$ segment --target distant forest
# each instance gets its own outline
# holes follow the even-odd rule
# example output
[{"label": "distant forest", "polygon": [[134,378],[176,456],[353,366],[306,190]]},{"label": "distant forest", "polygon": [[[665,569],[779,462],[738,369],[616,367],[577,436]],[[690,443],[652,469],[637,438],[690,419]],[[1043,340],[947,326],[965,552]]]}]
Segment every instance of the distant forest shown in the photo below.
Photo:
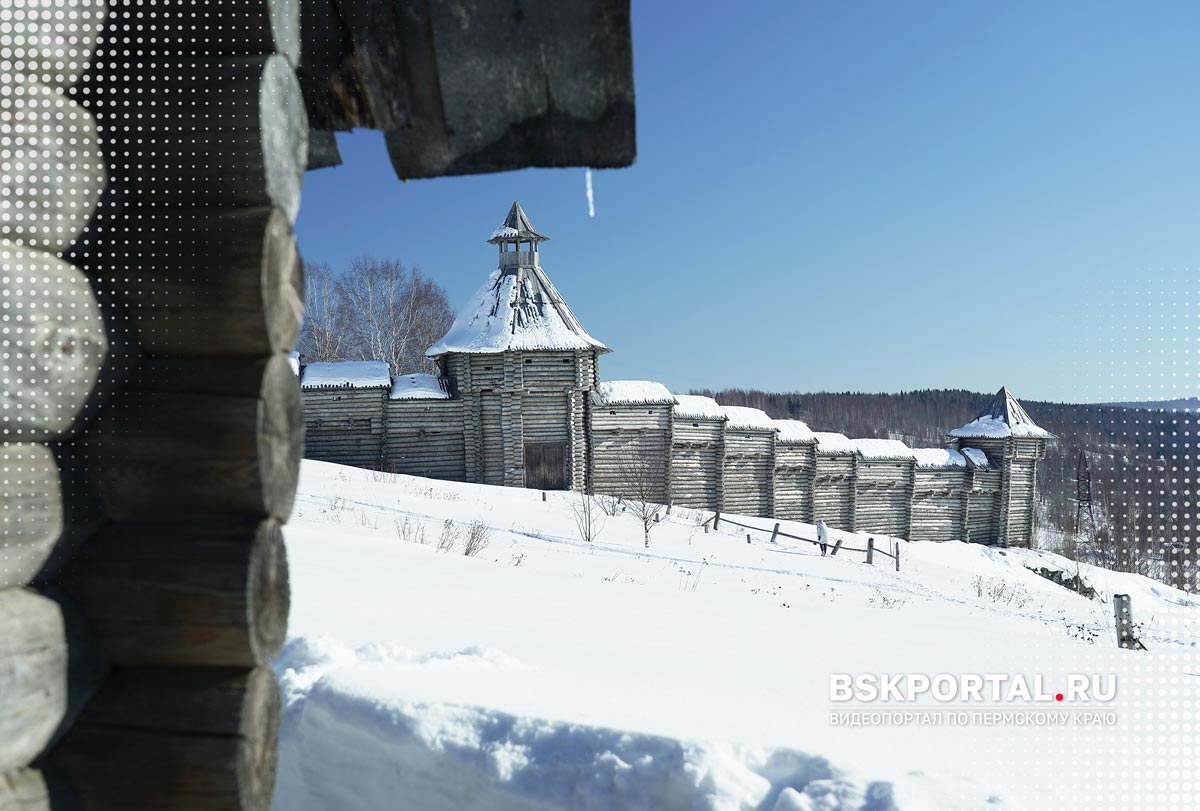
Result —
[{"label": "distant forest", "polygon": [[[1083,557],[1119,570],[1139,572],[1195,591],[1198,540],[1196,529],[1197,471],[1197,436],[1200,414],[1119,406],[1057,403],[1021,400],[1033,420],[1057,436],[1038,472],[1039,508],[1038,545],[1074,558]],[[694,390],[723,404],[757,407],[775,418],[802,419],[814,430],[835,431],[854,437],[895,438],[912,446],[944,447],[947,432],[974,419],[990,403],[994,395],[960,390],[919,390],[895,394],[837,393],[773,393],[755,390],[731,389],[722,391]],[[1076,526],[1076,471],[1081,451],[1086,455],[1091,476],[1097,526]],[[1165,570],[1164,559],[1182,560],[1186,570]]]}]

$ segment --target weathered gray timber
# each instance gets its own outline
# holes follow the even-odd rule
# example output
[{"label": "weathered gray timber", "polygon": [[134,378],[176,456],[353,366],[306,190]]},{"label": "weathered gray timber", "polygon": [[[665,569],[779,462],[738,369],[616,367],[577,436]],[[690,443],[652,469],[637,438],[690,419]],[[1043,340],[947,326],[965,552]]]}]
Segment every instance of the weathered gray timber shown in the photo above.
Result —
[{"label": "weathered gray timber", "polygon": [[774,517],[811,523],[815,521],[813,514],[813,483],[815,472],[815,457],[816,437],[806,424],[798,420],[774,420],[777,430],[775,449],[774,492],[773,498]]},{"label": "weathered gray timber", "polygon": [[[77,261],[90,276],[115,284],[136,332],[142,352],[152,355],[197,357],[210,356],[264,356],[291,349],[300,330],[303,286],[295,238],[286,213],[277,207],[259,206],[246,208],[154,208],[127,210],[121,223],[136,224],[137,237],[120,230],[95,234]],[[129,245],[136,238],[136,251]]]},{"label": "weathered gray timber", "polygon": [[247,670],[215,668],[116,670],[51,756],[51,763],[62,771],[85,799],[86,808],[106,811],[129,808],[130,792],[136,792],[138,808],[199,810],[218,809],[268,810],[274,786],[280,704],[277,685],[268,667]]},{"label": "weathered gray timber", "polygon": [[626,497],[661,504],[671,503],[672,409],[677,400],[663,385],[646,381],[608,381],[590,393],[591,488],[593,492]]},{"label": "weathered gray timber", "polygon": [[716,511],[722,509],[724,457],[724,427],[726,417],[720,406],[710,398],[692,395],[676,395],[677,404],[672,411],[671,486],[672,503],[683,506]]},{"label": "weathered gray timber", "polygon": [[8,63],[6,70],[59,91],[70,88],[78,81],[85,70],[100,38],[106,15],[106,0],[24,0],[20,5],[22,24],[9,24],[0,28],[0,53]]},{"label": "weathered gray timber", "polygon": [[465,453],[462,400],[444,399],[389,399],[385,403],[387,429],[385,435],[384,456],[386,469],[391,472],[455,481],[465,481]]},{"label": "weathered gray timber", "polygon": [[238,57],[278,53],[287,57],[293,66],[300,63],[301,0],[221,0],[219,10],[201,10],[193,0],[157,0],[152,15],[141,11],[137,5],[114,3],[110,13],[110,24],[115,27],[137,27],[136,44],[143,53],[189,58],[210,57]]},{"label": "weathered gray timber", "polygon": [[0,469],[3,473],[4,497],[0,504],[0,589],[28,584],[49,558],[64,528],[64,509],[58,469],[53,453],[43,445],[35,443],[1,443],[0,448]]},{"label": "weathered gray timber", "polygon": [[464,427],[464,468],[468,482],[546,489],[587,489],[589,470],[588,395],[597,385],[596,356],[609,349],[588,334],[540,266],[538,245],[549,238],[535,230],[523,210],[514,202],[505,220],[488,241],[498,247],[498,265],[442,339],[426,352],[438,362],[441,374],[462,400]]},{"label": "weathered gray timber", "polygon": [[74,432],[85,420],[84,408],[101,372],[108,346],[100,307],[85,276],[72,265],[48,253],[0,240],[0,321],[4,326],[0,355],[0,435],[12,440],[58,439]]},{"label": "weathered gray timber", "polygon": [[829,526],[847,531],[854,531],[857,460],[859,455],[850,441],[842,434],[817,432],[814,461],[813,494],[813,520],[824,520]]},{"label": "weathered gray timber", "polygon": [[90,619],[112,663],[119,665],[257,666],[277,654],[283,642],[290,599],[286,561],[279,524],[271,520],[260,522],[200,522],[183,524],[117,523],[106,526],[89,541],[86,556],[64,572],[60,581]]},{"label": "weathered gray timber", "polygon": [[[1036,463],[1045,457],[1048,444],[1055,437],[1038,426],[1006,388],[1002,387],[985,410],[972,422],[949,433],[952,440],[960,450],[973,449],[985,452],[990,465],[1000,471],[999,496],[992,530],[994,542],[1002,546],[1031,546],[1033,538],[1036,509]],[[975,516],[969,510],[967,531],[974,536],[971,521]],[[980,505],[981,513],[987,508],[985,503]]]},{"label": "weathered gray timber", "polygon": [[[108,515],[115,520],[175,520],[224,514],[253,518],[274,517],[285,521],[291,510],[302,450],[300,394],[294,375],[284,355],[275,355],[263,360],[179,359],[171,362],[172,375],[146,372],[120,392],[82,441],[84,454]],[[244,374],[233,375],[232,368],[242,369]]]},{"label": "weathered gray timber", "polygon": [[934,541],[965,540],[966,496],[965,480],[968,474],[965,464],[939,467],[923,466],[919,462],[913,473],[913,487],[909,530],[904,537],[910,540]]},{"label": "weathered gray timber", "polygon": [[0,212],[0,238],[52,253],[65,251],[84,230],[96,209],[107,182],[105,163],[95,118],[84,107],[62,95],[53,87],[19,79],[4,86],[6,104],[0,106],[0,148],[7,157],[0,164],[0,198],[7,202]]},{"label": "weathered gray timber", "polygon": [[748,515],[772,516],[773,512],[774,443],[777,430],[770,418],[759,409],[725,406],[723,410],[727,418],[724,432],[723,511]]},{"label": "weathered gray timber", "polygon": [[28,765],[48,747],[74,719],[104,678],[106,666],[101,651],[92,638],[85,619],[72,602],[56,591],[45,595],[23,588],[0,589],[0,775]]},{"label": "weathered gray timber", "polygon": [[477,0],[457,4],[316,0],[304,6],[301,81],[313,126],[327,131],[366,127],[384,130],[393,167],[400,179],[508,170],[528,166],[628,166],[635,158],[632,67],[628,0],[602,0],[588,3],[532,0],[519,9]]},{"label": "weathered gray timber", "polygon": [[[201,527],[261,526],[263,516],[286,517],[293,499],[302,428],[295,378],[282,385],[278,371],[296,334],[301,287],[291,232],[309,132],[293,68],[299,60],[299,5],[288,0],[229,0],[212,9],[181,0],[144,4],[78,0],[27,0],[0,30],[4,108],[0,113],[0,144],[7,158],[0,169],[0,239],[66,256],[85,272],[105,317],[109,361],[96,386],[83,372],[61,375],[96,414],[91,423],[69,420],[79,439],[56,444],[57,490],[44,453],[20,451],[20,470],[4,469],[2,569],[15,580],[0,592],[0,810],[63,811],[72,806],[59,772],[79,790],[80,807],[91,809],[260,809],[270,805],[279,699],[269,670],[222,671],[213,662],[260,663],[274,652],[285,621],[286,570],[276,531],[251,537],[194,537]],[[571,159],[594,167],[632,161],[632,85],[627,2],[545,4],[555,23],[525,26],[539,34],[531,85],[513,68],[513,48],[495,48],[495,8],[422,7],[368,0],[314,3],[307,19],[336,44],[336,71],[312,62],[335,100],[370,99],[375,108],[433,112],[389,124],[425,175],[527,165]],[[63,568],[118,660],[198,665],[171,670],[118,669],[81,719],[48,754],[45,743],[66,727],[100,675],[98,639],[63,598],[46,599],[15,585],[27,579],[56,533],[59,538],[35,581],[47,590]],[[568,407],[568,467],[574,480],[586,479],[586,403],[579,390],[596,382],[581,346]],[[31,405],[30,425],[50,425],[67,408],[49,400]],[[393,84],[362,67],[400,62],[420,67]],[[46,285],[22,282],[2,295],[7,326],[21,297]],[[38,388],[6,367],[2,376],[14,383],[2,410],[12,418],[16,391]],[[565,306],[533,270],[539,299],[559,313]],[[100,506],[119,521],[91,539]],[[477,107],[482,87],[504,88],[487,111]],[[48,340],[45,349],[68,356],[79,347]],[[526,35],[517,60],[527,62],[535,39]],[[30,438],[6,423],[6,443]],[[126,348],[137,335],[144,358]],[[61,382],[47,366],[48,388]],[[471,129],[473,114],[489,125]]]},{"label": "weathered gray timber", "polygon": [[[120,93],[128,104],[98,106],[93,109],[105,132],[104,144],[112,175],[122,177],[126,207],[217,207],[275,206],[283,210],[291,223],[298,212],[301,178],[307,164],[307,122],[299,86],[291,62],[283,55],[179,60],[162,55],[133,63],[127,83],[116,89],[105,85],[105,76],[86,76],[90,91],[102,98],[109,93]],[[126,116],[127,107],[139,105],[148,110],[143,117]],[[142,147],[133,151],[122,147],[129,140]],[[114,237],[128,241],[131,234],[118,232]]]},{"label": "weathered gray timber", "polygon": [[855,481],[854,520],[855,531],[877,533],[893,537],[906,537],[909,530],[909,519],[915,461],[911,450],[896,440],[860,440],[854,440],[858,453]]}]

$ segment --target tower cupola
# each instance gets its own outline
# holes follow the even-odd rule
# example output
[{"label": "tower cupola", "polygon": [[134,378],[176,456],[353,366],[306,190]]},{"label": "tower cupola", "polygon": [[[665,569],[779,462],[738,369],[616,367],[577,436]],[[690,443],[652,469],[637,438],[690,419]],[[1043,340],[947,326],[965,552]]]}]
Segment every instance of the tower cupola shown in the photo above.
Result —
[{"label": "tower cupola", "polygon": [[503,224],[493,232],[488,242],[499,247],[499,267],[538,267],[538,244],[550,238],[535,229],[518,202],[514,201]]}]

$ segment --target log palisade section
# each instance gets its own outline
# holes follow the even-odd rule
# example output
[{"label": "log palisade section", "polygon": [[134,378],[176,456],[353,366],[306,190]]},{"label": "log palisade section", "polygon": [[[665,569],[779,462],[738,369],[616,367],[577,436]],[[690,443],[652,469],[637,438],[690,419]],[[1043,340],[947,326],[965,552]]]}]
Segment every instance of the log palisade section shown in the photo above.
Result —
[{"label": "log palisade section", "polygon": [[[1031,537],[1036,463],[1045,455],[1048,438],[952,438],[957,448],[911,449],[896,440],[850,439],[840,434],[814,432],[798,420],[773,420],[759,410],[721,406],[705,396],[671,395],[662,385],[645,381],[611,381],[573,389],[566,378],[549,382],[560,366],[574,367],[577,361],[565,353],[505,353],[512,356],[456,357],[443,366],[444,376],[414,375],[428,380],[425,390],[409,399],[396,399],[395,382],[389,396],[384,363],[377,382],[304,386],[308,458],[439,479],[544,489],[573,489],[701,509],[809,522],[819,519],[838,529],[916,540],[960,540],[1027,547]],[[585,473],[534,482],[527,461],[538,446],[566,447],[558,471],[580,447],[587,451]],[[589,392],[581,440],[570,432],[569,398],[575,391]],[[338,363],[298,364],[299,374],[320,366],[323,380]]]},{"label": "log palisade section", "polygon": [[948,449],[913,449],[894,439],[851,439],[836,433],[813,432],[800,420],[774,420],[759,409],[721,405],[707,396],[675,395],[653,381],[599,381],[598,358],[610,350],[587,333],[540,265],[541,244],[550,238],[536,230],[517,201],[487,242],[498,247],[497,266],[440,340],[427,350],[439,374],[393,375],[384,361],[305,362],[298,354],[292,358],[304,398],[309,458],[387,471],[494,485],[577,491],[754,516],[825,522],[834,528],[916,540],[964,540],[1029,546],[1033,530],[1035,470],[1052,436],[1037,426],[1004,388],[973,422],[950,433]]}]

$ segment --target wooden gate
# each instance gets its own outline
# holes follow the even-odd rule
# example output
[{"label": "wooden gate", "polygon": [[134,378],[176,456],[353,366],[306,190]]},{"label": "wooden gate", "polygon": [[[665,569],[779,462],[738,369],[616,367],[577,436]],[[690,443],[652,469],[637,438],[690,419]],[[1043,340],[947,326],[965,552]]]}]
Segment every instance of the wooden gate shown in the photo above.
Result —
[{"label": "wooden gate", "polygon": [[527,488],[549,490],[564,490],[568,488],[566,471],[567,443],[529,443],[524,446],[525,474],[525,484]]}]

